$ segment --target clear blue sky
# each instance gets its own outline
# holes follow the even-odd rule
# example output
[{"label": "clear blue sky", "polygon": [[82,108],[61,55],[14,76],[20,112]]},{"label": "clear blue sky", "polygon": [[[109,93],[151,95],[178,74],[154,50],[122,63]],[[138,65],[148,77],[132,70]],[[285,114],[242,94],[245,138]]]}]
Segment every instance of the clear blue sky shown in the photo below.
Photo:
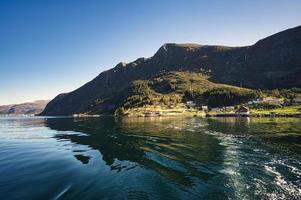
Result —
[{"label": "clear blue sky", "polygon": [[128,62],[140,57],[151,57],[161,45],[168,42],[182,43],[217,44],[235,46],[249,45],[266,36],[301,24],[301,0],[235,0],[207,0],[128,0],[112,1],[88,0],[0,0],[0,104],[18,103],[40,99],[50,99],[62,92],[70,92],[93,78],[103,71],[113,67],[120,61]]}]

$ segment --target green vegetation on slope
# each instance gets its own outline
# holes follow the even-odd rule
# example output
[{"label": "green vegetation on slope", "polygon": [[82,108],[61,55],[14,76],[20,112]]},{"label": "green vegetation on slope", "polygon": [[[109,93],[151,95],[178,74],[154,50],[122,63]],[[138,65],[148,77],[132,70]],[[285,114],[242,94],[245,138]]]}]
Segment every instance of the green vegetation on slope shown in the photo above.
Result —
[{"label": "green vegetation on slope", "polygon": [[[217,106],[224,105],[218,102],[214,103],[214,99],[221,100],[226,100],[229,93],[229,100],[225,106],[234,104],[239,103],[254,97],[255,95],[252,90],[219,84],[213,83],[208,80],[209,76],[199,72],[183,71],[179,71],[175,72],[161,73],[149,80],[141,80],[133,81],[130,87],[129,95],[125,100],[122,106],[126,108],[131,108],[140,107],[146,105],[176,106],[177,104],[192,100],[207,103],[208,99],[212,106]],[[220,96],[213,95],[214,91],[221,91]]]},{"label": "green vegetation on slope", "polygon": [[[240,86],[247,88],[267,90],[267,89],[301,87],[301,58],[301,26],[283,31],[261,40],[251,46],[239,47],[209,46],[204,45],[182,44],[164,44],[151,58],[141,58],[129,63],[120,63],[113,68],[100,74],[94,79],[83,86],[72,92],[59,95],[48,104],[41,115],[71,115],[76,113],[95,114],[112,114],[118,107],[137,107],[150,104],[161,104],[171,106],[177,102],[191,99],[196,100],[196,96],[199,103],[206,102],[202,95],[205,91],[217,88]],[[224,106],[246,101],[250,96],[236,91],[227,91],[222,92],[227,102],[219,102],[211,100],[212,104]],[[282,95],[280,90],[273,90],[274,95]]]},{"label": "green vegetation on slope", "polygon": [[203,95],[204,98],[207,99],[207,104],[212,107],[222,107],[238,105],[238,104],[245,103],[257,97],[257,93],[251,90],[234,88],[216,88],[211,90],[206,91]]}]

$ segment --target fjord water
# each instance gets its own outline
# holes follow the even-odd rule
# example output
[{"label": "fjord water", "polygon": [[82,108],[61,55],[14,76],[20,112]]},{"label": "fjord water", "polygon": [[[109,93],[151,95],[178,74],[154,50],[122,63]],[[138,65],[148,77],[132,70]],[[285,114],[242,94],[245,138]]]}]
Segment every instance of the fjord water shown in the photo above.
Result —
[{"label": "fjord water", "polygon": [[30,117],[26,118],[0,118],[0,199],[300,199],[301,193],[301,119],[291,118],[224,118],[210,119],[188,118],[126,118],[122,119],[106,118],[47,118]]}]

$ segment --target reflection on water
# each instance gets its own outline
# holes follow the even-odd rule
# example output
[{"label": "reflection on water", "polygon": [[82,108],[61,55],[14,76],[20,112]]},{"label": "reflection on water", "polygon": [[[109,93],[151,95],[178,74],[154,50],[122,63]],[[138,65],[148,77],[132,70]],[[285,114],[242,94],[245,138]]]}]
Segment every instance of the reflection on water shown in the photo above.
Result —
[{"label": "reflection on water", "polygon": [[255,199],[299,199],[301,192],[301,126],[301,119],[289,118],[218,118],[214,119],[184,118],[125,118],[121,119],[107,118],[0,118],[0,175],[0,199],[96,199],[100,198],[115,199]]}]

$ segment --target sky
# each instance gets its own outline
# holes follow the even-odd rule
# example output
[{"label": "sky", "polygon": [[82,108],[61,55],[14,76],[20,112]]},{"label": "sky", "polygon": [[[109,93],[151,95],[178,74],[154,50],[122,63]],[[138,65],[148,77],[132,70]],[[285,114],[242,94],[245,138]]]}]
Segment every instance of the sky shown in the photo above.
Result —
[{"label": "sky", "polygon": [[165,43],[196,43],[206,45],[214,44],[218,45],[239,46],[252,45],[258,40],[285,29],[301,25],[301,0],[209,0],[112,0],[108,1],[92,0],[0,0],[0,104],[12,104],[42,99],[51,99],[60,93],[72,91],[94,78],[103,71],[111,68],[120,62],[130,62],[139,57],[150,57]]}]

